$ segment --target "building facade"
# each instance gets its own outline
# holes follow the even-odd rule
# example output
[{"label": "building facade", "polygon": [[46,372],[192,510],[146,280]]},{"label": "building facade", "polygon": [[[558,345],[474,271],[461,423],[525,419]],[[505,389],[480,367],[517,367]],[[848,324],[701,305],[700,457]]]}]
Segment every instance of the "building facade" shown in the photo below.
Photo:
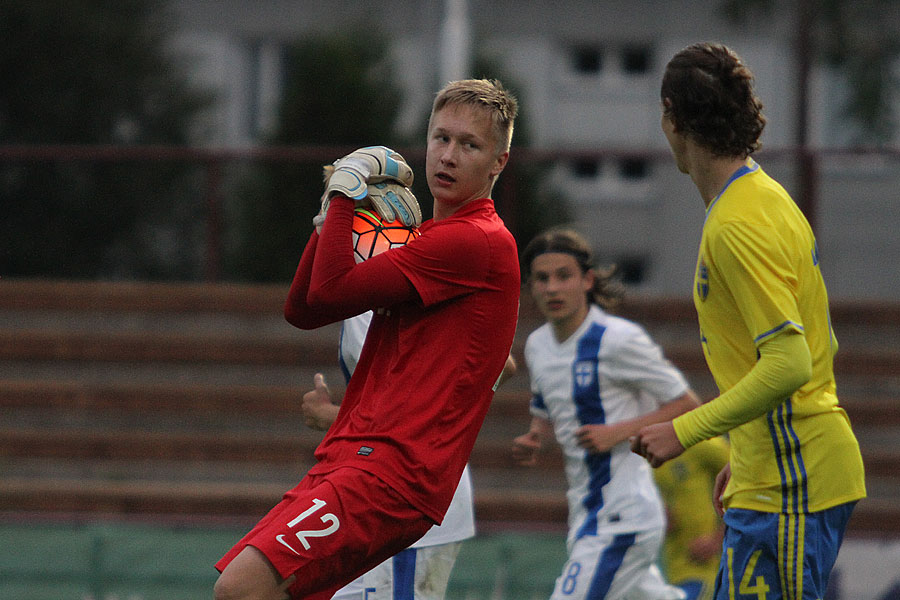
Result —
[{"label": "building facade", "polygon": [[[418,131],[436,90],[456,75],[449,65],[470,64],[476,54],[501,68],[527,111],[531,146],[543,156],[556,156],[547,184],[566,199],[576,227],[592,239],[601,258],[621,264],[635,290],[649,295],[689,295],[704,207],[689,178],[676,171],[659,126],[659,81],[668,58],[694,41],[722,41],[739,52],[754,72],[768,122],[758,160],[794,194],[797,188],[796,153],[792,152],[797,130],[797,75],[793,48],[797,24],[792,3],[777,3],[774,14],[751,14],[739,24],[725,17],[719,1],[700,3],[688,0],[562,0],[552,3],[529,0],[350,0],[326,3],[303,0],[180,0],[172,5],[177,14],[179,50],[192,57],[196,81],[217,90],[220,100],[202,136],[209,144],[251,146],[273,125],[280,90],[281,60],[283,46],[309,35],[348,35],[363,23],[390,34],[390,53],[405,96],[398,127],[408,132]],[[817,65],[810,78],[809,143],[818,153],[815,223],[826,278],[833,298],[900,299],[900,278],[884,276],[900,253],[900,238],[892,230],[900,215],[900,153],[896,150],[875,154],[833,151],[851,139],[846,121],[840,118],[846,87],[837,73]],[[884,15],[896,21],[900,31],[900,15]],[[464,76],[494,76],[469,72]]]}]

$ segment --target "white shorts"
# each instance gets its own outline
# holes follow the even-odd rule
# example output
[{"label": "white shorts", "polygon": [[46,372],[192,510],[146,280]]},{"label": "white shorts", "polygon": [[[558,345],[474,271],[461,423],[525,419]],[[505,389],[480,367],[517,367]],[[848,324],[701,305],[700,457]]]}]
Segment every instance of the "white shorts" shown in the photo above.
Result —
[{"label": "white shorts", "polygon": [[374,568],[335,593],[331,600],[444,600],[450,574],[463,542],[453,542],[418,548],[408,548]]},{"label": "white shorts", "polygon": [[661,530],[623,534],[610,534],[600,533],[595,536],[586,536],[576,541],[572,547],[561,575],[557,580],[551,600],[683,600],[686,596],[683,590],[666,583],[656,563],[663,538]]}]

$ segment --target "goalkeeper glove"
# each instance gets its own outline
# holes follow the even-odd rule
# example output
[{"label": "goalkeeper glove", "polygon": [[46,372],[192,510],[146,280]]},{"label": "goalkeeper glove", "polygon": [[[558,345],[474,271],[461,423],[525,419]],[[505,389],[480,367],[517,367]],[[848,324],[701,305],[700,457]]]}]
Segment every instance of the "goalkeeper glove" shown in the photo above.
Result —
[{"label": "goalkeeper glove", "polygon": [[372,146],[359,149],[338,160],[333,163],[334,170],[326,185],[326,193],[329,197],[337,192],[355,200],[362,200],[367,194],[366,184],[390,180],[396,181],[407,187],[413,184],[413,171],[400,154],[384,146]]},{"label": "goalkeeper glove", "polygon": [[421,225],[422,221],[421,211],[416,198],[409,188],[393,181],[385,181],[376,183],[370,183],[367,187],[368,197],[362,201],[368,200],[384,222],[400,221],[405,227],[417,227]]},{"label": "goalkeeper glove", "polygon": [[[400,221],[405,227],[419,227],[423,221],[420,207],[416,198],[411,190],[399,183],[389,180],[383,182],[368,184],[367,193],[363,200],[356,201],[357,206],[372,206],[384,222]],[[327,190],[321,198],[322,205],[318,214],[312,219],[317,232],[321,233],[330,200]],[[323,170],[326,182],[332,171],[333,167],[327,165]]]},{"label": "goalkeeper glove", "polygon": [[321,232],[330,199],[333,194],[339,193],[356,201],[359,206],[371,205],[385,222],[399,220],[406,226],[420,226],[422,219],[419,204],[408,186],[412,184],[413,172],[401,155],[384,146],[372,146],[357,150],[323,168],[325,187],[321,200],[321,209],[313,219],[317,232]]}]

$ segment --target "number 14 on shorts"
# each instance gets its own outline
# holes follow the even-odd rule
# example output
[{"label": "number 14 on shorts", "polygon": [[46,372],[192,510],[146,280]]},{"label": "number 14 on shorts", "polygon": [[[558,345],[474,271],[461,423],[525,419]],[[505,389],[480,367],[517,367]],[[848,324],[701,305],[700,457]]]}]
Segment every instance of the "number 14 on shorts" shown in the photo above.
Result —
[{"label": "number 14 on shorts", "polygon": [[[755,596],[757,600],[766,600],[767,593],[770,589],[762,575],[757,575],[754,579],[754,572],[760,555],[763,550],[757,550],[751,556],[741,577],[738,592],[742,595],[748,595]],[[729,600],[735,599],[733,564],[734,556],[734,549],[730,547],[726,548],[727,556],[727,561],[729,592]]]},{"label": "number 14 on shorts", "polygon": [[[320,521],[327,526],[323,528],[311,528],[296,531],[294,535],[306,550],[310,550],[309,538],[325,537],[334,533],[339,529],[340,525],[339,519],[332,513],[326,513],[319,516]],[[286,526],[293,528],[309,517],[316,513],[325,507],[327,503],[319,499],[313,498],[311,506],[289,522]],[[299,556],[301,554],[285,540],[285,534],[276,535],[276,540],[283,545]]]}]

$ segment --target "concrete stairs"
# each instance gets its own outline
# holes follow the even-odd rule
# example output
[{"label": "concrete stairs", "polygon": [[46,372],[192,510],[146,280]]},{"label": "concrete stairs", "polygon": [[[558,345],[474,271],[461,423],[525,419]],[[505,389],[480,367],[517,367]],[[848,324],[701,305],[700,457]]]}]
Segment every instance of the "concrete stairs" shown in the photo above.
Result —
[{"label": "concrete stairs", "polygon": [[[25,515],[148,515],[165,518],[229,518],[255,522],[311,465],[321,434],[303,426],[299,397],[311,387],[314,372],[323,372],[336,395],[344,390],[336,359],[337,325],[306,333],[293,328],[281,318],[286,286],[17,281],[0,280],[0,512]],[[900,449],[900,352],[900,306],[836,306],[832,315],[843,347],[837,365],[841,397],[863,445],[871,498],[859,505],[850,527],[857,535],[900,534]],[[478,519],[482,526],[565,528],[565,484],[559,451],[550,449],[537,469],[514,467],[508,453],[512,438],[528,429],[528,376],[523,370],[497,393],[471,458]],[[716,393],[700,353],[693,309],[686,301],[630,299],[623,314],[644,324],[705,399]],[[513,351],[519,362],[525,337],[540,321],[524,297],[523,314]]]}]

